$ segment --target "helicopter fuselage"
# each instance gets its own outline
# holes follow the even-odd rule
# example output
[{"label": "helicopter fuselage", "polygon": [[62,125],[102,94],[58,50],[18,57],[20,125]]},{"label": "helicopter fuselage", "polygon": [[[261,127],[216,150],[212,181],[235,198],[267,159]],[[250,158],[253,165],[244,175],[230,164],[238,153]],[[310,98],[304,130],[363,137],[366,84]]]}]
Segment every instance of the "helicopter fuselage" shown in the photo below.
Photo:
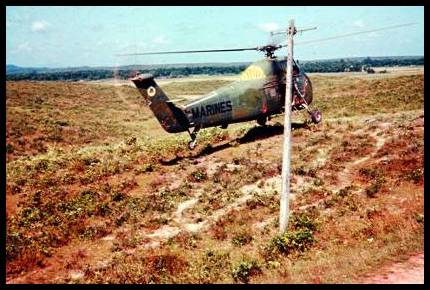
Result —
[{"label": "helicopter fuselage", "polygon": [[[191,127],[195,127],[202,128],[216,126],[225,126],[231,123],[241,122],[270,117],[272,115],[279,114],[284,111],[285,95],[285,73],[286,61],[279,61],[275,59],[264,59],[251,65],[240,75],[240,79],[226,86],[220,88],[197,100],[193,101],[185,106],[184,111],[189,121]],[[304,109],[301,105],[304,99],[308,105],[312,102],[312,86],[308,77],[295,64],[293,77],[295,87],[293,90],[292,110],[297,110]]]}]

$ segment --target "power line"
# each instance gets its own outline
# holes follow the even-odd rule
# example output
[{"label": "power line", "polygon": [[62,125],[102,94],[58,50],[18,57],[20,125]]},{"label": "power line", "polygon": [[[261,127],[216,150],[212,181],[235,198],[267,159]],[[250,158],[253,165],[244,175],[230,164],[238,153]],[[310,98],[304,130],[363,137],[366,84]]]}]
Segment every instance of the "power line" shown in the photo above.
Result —
[{"label": "power line", "polygon": [[356,35],[386,30],[402,27],[409,26],[417,24],[418,23],[407,23],[403,24],[384,27],[381,28],[368,30],[350,33],[323,38],[313,40],[298,42],[294,44],[298,45],[321,42],[331,40],[347,37]]}]

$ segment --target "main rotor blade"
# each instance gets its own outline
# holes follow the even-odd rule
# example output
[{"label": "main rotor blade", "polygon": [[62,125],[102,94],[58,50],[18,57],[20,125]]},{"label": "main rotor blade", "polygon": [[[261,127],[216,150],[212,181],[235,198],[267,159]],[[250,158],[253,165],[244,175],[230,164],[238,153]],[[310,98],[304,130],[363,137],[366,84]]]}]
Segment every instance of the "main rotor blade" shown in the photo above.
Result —
[{"label": "main rotor blade", "polygon": [[223,49],[203,50],[194,50],[178,51],[174,51],[154,52],[138,53],[118,54],[115,56],[123,56],[142,55],[150,55],[169,54],[178,54],[193,53],[197,53],[216,52],[225,52],[240,51],[255,50],[259,50],[259,47],[254,47],[252,48],[243,48],[227,49]]},{"label": "main rotor blade", "polygon": [[296,42],[294,43],[298,45],[300,44],[304,44],[320,42],[325,41],[337,39],[351,36],[368,33],[397,28],[401,27],[414,25],[417,24],[416,22],[414,23],[408,23],[390,26],[374,29],[349,33],[345,34],[338,35],[325,38],[316,39],[307,41]]}]

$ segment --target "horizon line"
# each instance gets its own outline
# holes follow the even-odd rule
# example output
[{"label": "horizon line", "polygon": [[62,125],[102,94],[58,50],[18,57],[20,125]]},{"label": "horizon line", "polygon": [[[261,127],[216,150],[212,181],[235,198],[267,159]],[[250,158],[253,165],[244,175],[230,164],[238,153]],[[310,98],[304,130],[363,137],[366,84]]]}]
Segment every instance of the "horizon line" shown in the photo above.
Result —
[{"label": "horizon line", "polygon": [[[69,69],[86,67],[93,68],[106,68],[106,67],[110,68],[130,66],[155,66],[178,65],[193,65],[216,64],[239,64],[252,63],[256,61],[238,61],[236,62],[200,62],[192,63],[194,62],[182,63],[169,63],[161,64],[163,63],[153,64],[135,64],[113,65],[90,65],[68,66],[26,66],[18,65],[11,63],[5,65],[8,66],[13,66],[23,68],[33,68],[40,69],[44,68],[51,69]],[[316,59],[298,60],[301,62],[322,61],[343,59],[366,58],[385,58],[408,57],[424,57],[424,55],[394,55],[390,56],[357,56],[347,57],[325,58]]]}]

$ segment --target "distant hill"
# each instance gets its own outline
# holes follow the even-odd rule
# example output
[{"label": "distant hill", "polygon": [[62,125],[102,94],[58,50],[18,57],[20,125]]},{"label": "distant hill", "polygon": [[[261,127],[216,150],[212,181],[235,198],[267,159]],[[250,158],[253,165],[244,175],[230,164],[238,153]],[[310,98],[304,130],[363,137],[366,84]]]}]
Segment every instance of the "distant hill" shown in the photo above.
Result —
[{"label": "distant hill", "polygon": [[[244,70],[251,62],[236,62],[232,63],[225,63],[165,64],[143,65],[129,65],[117,67],[107,66],[91,67],[87,66],[77,67],[56,68],[38,67],[21,67],[11,64],[6,64],[6,80],[67,80],[71,81],[84,80],[96,80],[110,78],[117,76],[124,79],[128,78],[134,75],[138,72],[145,73],[150,73],[157,77],[166,77],[164,78],[179,77],[201,74],[213,75],[228,74],[237,74]],[[300,60],[301,67],[307,72],[331,72],[354,71],[360,71],[363,66],[368,67],[420,65],[424,65],[424,56],[394,56],[392,57],[365,57],[343,58],[316,60]]]},{"label": "distant hill", "polygon": [[43,67],[22,67],[10,64],[7,64],[6,67],[6,75],[12,74],[25,73],[30,73],[32,72],[39,73],[50,69]]},{"label": "distant hill", "polygon": [[343,58],[328,59],[322,60],[300,61],[300,66],[307,72],[332,72],[355,71],[360,71],[364,68],[379,67],[404,66],[415,65],[424,65],[424,56],[393,56],[391,57],[365,57]]}]

